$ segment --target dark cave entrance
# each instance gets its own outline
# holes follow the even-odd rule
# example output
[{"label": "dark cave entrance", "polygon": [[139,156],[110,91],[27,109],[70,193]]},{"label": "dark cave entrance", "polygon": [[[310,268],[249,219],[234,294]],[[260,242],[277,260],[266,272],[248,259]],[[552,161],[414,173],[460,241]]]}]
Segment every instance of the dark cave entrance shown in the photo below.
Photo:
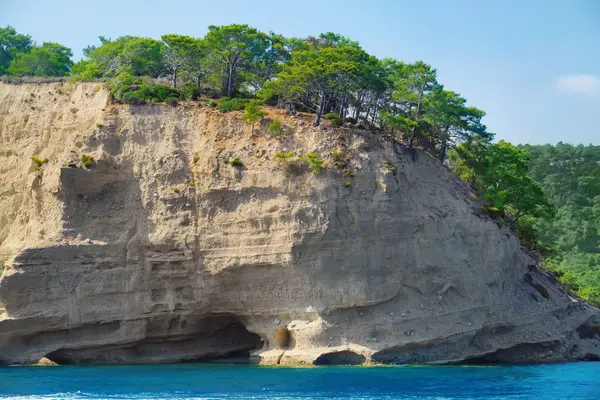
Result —
[{"label": "dark cave entrance", "polygon": [[342,351],[327,353],[321,355],[314,361],[314,365],[358,365],[362,364],[366,361],[366,357],[357,353],[347,350]]},{"label": "dark cave entrance", "polygon": [[[263,347],[264,343],[260,336],[249,331],[237,317],[229,315],[214,315],[198,317],[190,316],[153,317],[146,322],[146,339],[127,344],[77,348],[62,348],[47,354],[47,358],[59,364],[67,365],[80,364],[126,364],[155,363],[201,362],[250,363],[250,356],[252,352]],[[68,332],[76,337],[78,328]]]}]

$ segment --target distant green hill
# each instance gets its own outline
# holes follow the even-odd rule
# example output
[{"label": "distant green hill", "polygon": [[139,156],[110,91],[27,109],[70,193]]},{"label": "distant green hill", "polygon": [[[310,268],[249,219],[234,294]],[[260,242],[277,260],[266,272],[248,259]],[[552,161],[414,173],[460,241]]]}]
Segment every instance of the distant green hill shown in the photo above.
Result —
[{"label": "distant green hill", "polygon": [[529,171],[531,178],[540,183],[549,199],[556,208],[556,216],[551,219],[538,221],[539,240],[555,245],[557,256],[546,260],[549,267],[563,274],[561,279],[582,297],[591,301],[600,302],[600,146],[576,146],[559,143],[555,145],[526,145],[521,147],[528,150],[531,156]]}]

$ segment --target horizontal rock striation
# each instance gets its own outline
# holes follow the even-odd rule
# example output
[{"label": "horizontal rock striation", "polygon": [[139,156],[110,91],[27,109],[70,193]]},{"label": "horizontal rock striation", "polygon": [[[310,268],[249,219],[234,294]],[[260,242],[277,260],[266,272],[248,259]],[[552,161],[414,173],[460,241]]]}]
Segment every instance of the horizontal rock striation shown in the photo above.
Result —
[{"label": "horizontal rock striation", "polygon": [[[469,191],[435,159],[368,132],[349,129],[317,129],[272,109],[283,118],[287,133],[279,139],[266,134],[266,121],[253,135],[238,113],[223,114],[194,104],[134,106],[110,105],[106,90],[96,84],[0,85],[0,262],[4,267],[0,285],[0,363],[32,363],[43,357],[64,364],[236,360],[278,364],[451,363],[541,362],[598,358],[600,354],[600,316],[597,309],[561,291],[551,274],[539,270],[505,222],[480,215]],[[326,161],[318,176],[296,157],[315,151]],[[276,161],[276,152],[296,152],[292,161]],[[49,159],[37,172],[30,155]],[[95,157],[90,169],[81,166],[81,155]],[[244,166],[227,162],[237,156]]]}]

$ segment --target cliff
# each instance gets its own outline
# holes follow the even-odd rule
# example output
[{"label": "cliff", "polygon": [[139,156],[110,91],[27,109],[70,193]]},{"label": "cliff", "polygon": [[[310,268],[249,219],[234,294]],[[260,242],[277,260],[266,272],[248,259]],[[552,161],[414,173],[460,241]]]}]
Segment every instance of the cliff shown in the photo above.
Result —
[{"label": "cliff", "polygon": [[[410,153],[398,144],[365,131],[317,129],[276,109],[287,127],[280,139],[266,133],[265,123],[252,134],[239,113],[222,113],[196,104],[137,106],[111,105],[101,84],[0,84],[0,263],[4,265],[0,288],[0,362],[25,364],[46,357],[60,363],[171,362],[187,360],[240,359],[272,364],[401,363],[430,362],[518,362],[590,359],[600,356],[600,315],[597,309],[565,294],[525,251],[505,223],[478,214],[476,204],[461,183],[435,160],[422,152]],[[318,175],[295,158],[316,151],[327,163]],[[293,160],[276,162],[275,152],[296,152]],[[95,158],[88,169],[81,165],[81,155]],[[32,154],[49,161],[39,166],[30,159]],[[244,165],[230,165],[236,156]]]}]

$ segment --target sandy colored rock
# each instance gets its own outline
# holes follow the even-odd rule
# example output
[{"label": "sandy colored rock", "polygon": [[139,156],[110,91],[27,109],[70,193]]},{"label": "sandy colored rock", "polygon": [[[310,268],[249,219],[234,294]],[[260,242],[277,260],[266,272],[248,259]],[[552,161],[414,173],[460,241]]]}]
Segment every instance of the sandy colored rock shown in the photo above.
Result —
[{"label": "sandy colored rock", "polygon": [[45,357],[43,357],[34,365],[37,366],[57,366],[58,364],[52,361]]},{"label": "sandy colored rock", "polygon": [[[540,271],[506,224],[481,215],[468,190],[434,158],[367,132],[342,129],[322,131],[282,115],[289,132],[280,140],[267,135],[266,120],[253,136],[239,113],[224,114],[192,104],[135,106],[109,105],[107,92],[97,84],[0,84],[0,263],[4,265],[0,289],[0,362],[29,364],[45,356],[61,364],[82,363],[159,362],[224,359],[280,364],[331,364],[445,362],[519,362],[591,359],[600,353],[599,310],[561,291],[550,274]],[[319,153],[327,165],[317,176],[299,162],[291,167],[273,160],[276,152]],[[339,150],[350,159],[345,167],[337,170],[330,152]],[[283,327],[291,332],[287,346],[278,346],[276,335]],[[82,154],[95,157],[90,169],[77,167]],[[32,154],[50,160],[38,172],[30,158]],[[233,167],[225,161],[237,156],[244,166]]]}]

